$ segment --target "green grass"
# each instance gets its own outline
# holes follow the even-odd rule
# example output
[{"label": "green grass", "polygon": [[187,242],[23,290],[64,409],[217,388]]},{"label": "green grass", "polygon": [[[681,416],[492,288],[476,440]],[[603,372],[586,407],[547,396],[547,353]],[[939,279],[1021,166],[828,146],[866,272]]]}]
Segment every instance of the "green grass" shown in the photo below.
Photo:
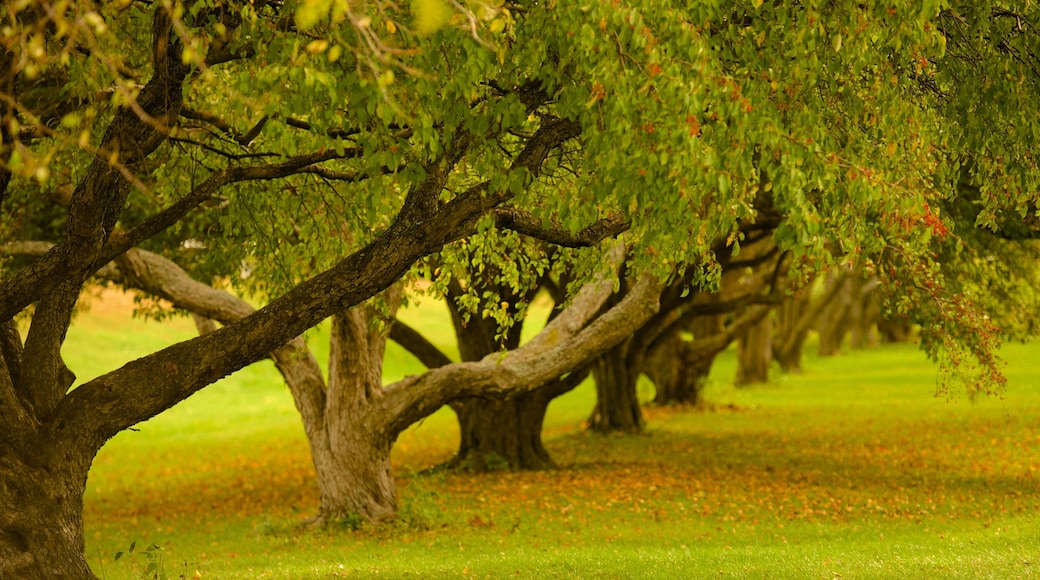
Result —
[{"label": "green grass", "polygon": [[[1004,398],[934,398],[936,370],[909,344],[821,359],[808,356],[805,375],[779,376],[773,384],[737,391],[730,384],[735,362],[728,352],[715,368],[710,392],[716,411],[649,410],[649,432],[637,437],[597,436],[580,429],[595,396],[588,383],[553,403],[546,423],[547,447],[563,468],[552,472],[416,475],[421,470],[449,458],[459,437],[450,413],[442,411],[404,433],[393,453],[403,507],[400,523],[381,529],[307,531],[296,526],[317,508],[317,492],[301,426],[288,393],[270,364],[257,365],[206,389],[169,412],[113,439],[99,454],[89,481],[85,512],[88,558],[98,574],[110,579],[138,577],[149,563],[140,548],[161,545],[162,568],[170,577],[235,578],[319,578],[352,577],[690,578],[724,576],[782,578],[907,578],[911,577],[1022,578],[1040,576],[1040,362],[1040,344],[1006,347],[1010,381]],[[86,378],[193,331],[185,320],[159,325],[100,314],[81,318],[70,336],[69,363]],[[414,316],[448,339],[447,320],[435,305],[426,304]],[[387,379],[420,370],[405,354],[393,352]],[[136,553],[113,558],[136,541]]]}]

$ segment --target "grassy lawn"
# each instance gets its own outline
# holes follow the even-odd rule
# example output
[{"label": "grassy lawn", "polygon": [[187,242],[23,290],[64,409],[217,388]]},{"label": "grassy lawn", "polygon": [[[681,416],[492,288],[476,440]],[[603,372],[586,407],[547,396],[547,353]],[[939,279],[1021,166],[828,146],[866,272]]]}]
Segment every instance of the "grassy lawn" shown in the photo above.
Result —
[{"label": "grassy lawn", "polygon": [[[641,437],[602,437],[581,431],[595,394],[587,384],[553,403],[547,421],[547,446],[562,468],[554,472],[418,475],[419,471],[450,457],[458,438],[452,415],[444,410],[403,434],[393,453],[403,509],[399,523],[380,529],[301,530],[296,525],[317,509],[317,491],[302,429],[291,399],[270,363],[255,366],[206,389],[164,415],[117,436],[99,453],[88,484],[85,513],[88,557],[96,573],[107,579],[140,577],[154,558],[169,578],[502,577],[539,578],[687,578],[724,576],[781,578],[1040,577],[1040,344],[1007,346],[1009,386],[1004,397],[969,400],[934,398],[936,371],[912,345],[900,345],[827,359],[807,358],[805,375],[778,376],[774,384],[739,391],[730,386],[735,364],[729,356],[716,365],[710,392],[715,411],[648,410],[649,431]],[[129,320],[122,305],[97,308],[78,319],[70,335],[69,365],[85,379],[193,332],[187,319],[158,324]],[[448,340],[446,321],[433,304],[410,314]],[[396,350],[390,356],[388,379],[420,370],[415,362]]]}]

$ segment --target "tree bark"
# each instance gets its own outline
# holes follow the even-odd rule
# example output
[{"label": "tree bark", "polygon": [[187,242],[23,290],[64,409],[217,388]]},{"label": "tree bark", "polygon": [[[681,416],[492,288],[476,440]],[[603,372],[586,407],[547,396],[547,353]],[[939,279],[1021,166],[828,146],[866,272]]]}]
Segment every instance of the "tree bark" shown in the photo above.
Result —
[{"label": "tree bark", "polygon": [[78,446],[53,443],[54,439],[41,431],[17,441],[5,440],[0,443],[0,502],[4,508],[0,515],[0,578],[80,579],[94,577],[83,556],[84,542],[82,523],[83,500],[88,470],[94,454]]},{"label": "tree bark", "polygon": [[863,269],[861,265],[853,272],[852,283],[852,290],[849,321],[850,335],[850,348],[854,350],[877,347],[880,341],[876,326],[881,314],[880,306],[877,304],[875,292],[878,282],[876,277],[867,279],[863,275]]},{"label": "tree bark", "polygon": [[461,437],[459,449],[455,457],[448,463],[447,467],[486,471],[506,468],[511,469],[538,470],[551,468],[556,466],[543,444],[541,434],[548,405],[554,397],[550,387],[543,387],[530,393],[498,401],[492,400],[469,399],[452,405],[458,417]]},{"label": "tree bark", "polygon": [[624,433],[640,433],[646,425],[638,399],[637,384],[639,372],[630,359],[631,338],[617,346],[598,358],[591,368],[596,385],[597,399],[596,405],[589,420],[589,429],[601,433],[619,432]]},{"label": "tree bark", "polygon": [[809,314],[811,306],[811,294],[808,289],[804,289],[794,295],[786,297],[778,308],[772,353],[775,360],[784,372],[798,373],[802,372],[802,361],[804,346],[810,332],[810,324],[801,323]]},{"label": "tree bark", "polygon": [[849,330],[848,323],[849,306],[851,302],[851,285],[848,272],[843,271],[838,272],[832,272],[827,275],[825,283],[825,293],[835,292],[835,297],[822,310],[817,320],[817,328],[819,336],[819,356],[824,357],[838,354]]},{"label": "tree bark", "polygon": [[673,331],[661,341],[660,345],[652,350],[646,366],[646,375],[654,382],[656,389],[654,405],[699,405],[702,401],[702,391],[717,354],[723,349],[698,349],[694,343],[716,337],[724,332],[723,317],[719,315],[698,316],[691,322],[690,329],[693,334],[693,341],[685,341],[678,330]]},{"label": "tree bark", "polygon": [[[570,390],[580,382],[579,376],[556,380],[531,392],[499,400],[489,400],[482,398],[462,399],[451,403],[460,426],[460,445],[456,454],[444,467],[483,471],[506,468],[514,470],[538,470],[556,467],[542,441],[541,434],[548,405],[556,397]],[[472,316],[467,321],[457,306],[457,299],[465,293],[458,281],[454,279],[449,285],[447,300],[462,361],[477,361],[496,352],[515,349],[520,343],[523,321],[518,322],[508,329],[496,341],[497,325],[492,319]],[[520,305],[533,299],[538,289],[534,287],[519,295],[507,285],[494,285],[494,287],[481,286],[480,293],[491,291],[515,313]]]},{"label": "tree bark", "polygon": [[764,315],[759,321],[751,326],[738,341],[738,368],[735,382],[737,386],[745,386],[758,383],[767,383],[769,379],[769,369],[773,358],[772,353],[772,318]]},{"label": "tree bark", "polygon": [[879,318],[877,324],[880,340],[887,343],[898,343],[909,342],[912,336],[913,326],[908,317],[904,316],[896,316],[898,317]]}]

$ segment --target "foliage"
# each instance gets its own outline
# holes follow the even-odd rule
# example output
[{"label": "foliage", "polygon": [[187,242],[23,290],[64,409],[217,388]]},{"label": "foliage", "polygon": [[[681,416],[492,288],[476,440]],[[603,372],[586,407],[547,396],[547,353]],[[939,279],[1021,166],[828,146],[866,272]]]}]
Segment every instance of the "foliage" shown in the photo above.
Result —
[{"label": "foliage", "polygon": [[[444,204],[484,181],[488,192],[506,192],[537,220],[574,232],[615,211],[632,219],[630,241],[638,246],[632,267],[668,275],[677,264],[696,264],[713,280],[711,245],[720,237],[739,249],[736,227],[771,206],[786,216],[777,241],[800,256],[799,267],[811,271],[864,254],[888,279],[893,308],[911,312],[936,333],[922,342],[931,353],[975,359],[985,384],[1001,382],[993,352],[999,332],[989,297],[961,285],[958,279],[1031,281],[1032,274],[988,269],[976,228],[1000,228],[1030,217],[1036,187],[1036,33],[1030,8],[1015,12],[984,2],[886,7],[853,3],[684,3],[425,1],[407,4],[321,0],[217,4],[201,1],[169,4],[182,59],[194,70],[184,89],[186,106],[157,154],[129,177],[136,188],[120,219],[127,228],[182,198],[221,169],[270,163],[310,152],[329,151],[328,159],[276,184],[250,181],[212,193],[195,211],[144,244],[175,255],[206,279],[242,285],[254,296],[278,295],[362,246],[393,221],[408,192],[422,183],[436,158],[466,140],[465,150],[439,198]],[[6,16],[26,24],[6,31],[5,41],[21,78],[16,112],[6,114],[6,165],[15,175],[3,221],[4,239],[54,237],[61,216],[34,191],[69,192],[96,151],[99,135],[121,106],[131,104],[151,68],[151,5],[127,1],[100,6],[81,2],[45,14],[29,4],[13,3]],[[581,142],[565,143],[546,160],[536,183],[508,167],[537,129],[556,116],[580,123]],[[477,242],[443,263],[496,259],[470,253]],[[975,209],[967,215],[945,210],[966,200]],[[1021,330],[1029,325],[1013,315],[1001,327]],[[590,266],[602,261],[590,252],[580,259]],[[494,297],[481,297],[484,308],[494,308]]]}]

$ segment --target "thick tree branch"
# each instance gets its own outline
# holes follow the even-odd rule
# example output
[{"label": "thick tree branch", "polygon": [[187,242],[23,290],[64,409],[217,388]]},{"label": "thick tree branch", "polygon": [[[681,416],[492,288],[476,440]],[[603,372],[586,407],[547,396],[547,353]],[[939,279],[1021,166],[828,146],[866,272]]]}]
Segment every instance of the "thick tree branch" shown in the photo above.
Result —
[{"label": "thick tree branch", "polygon": [[694,357],[698,359],[713,357],[727,348],[732,342],[749,328],[760,321],[771,312],[772,305],[755,305],[747,309],[725,327],[724,331],[702,338],[694,337],[694,340],[686,347],[695,353]]},{"label": "thick tree branch", "polygon": [[[131,248],[156,235],[176,223],[200,204],[213,198],[214,194],[223,186],[238,182],[276,179],[308,171],[319,163],[335,159],[352,158],[361,152],[351,149],[340,153],[333,151],[324,151],[298,156],[277,164],[268,164],[229,168],[214,173],[190,192],[167,208],[128,230],[113,232],[99,256],[89,268],[94,273]],[[43,247],[41,242],[22,242],[19,244],[37,244],[34,250],[25,245],[15,250],[15,246],[7,245],[8,253],[40,256],[34,264],[19,272],[16,276],[20,277],[49,257],[56,255],[55,245],[48,244],[42,254],[36,251]],[[27,306],[35,297],[34,292],[30,292],[20,302],[9,305],[14,309],[0,312],[0,319],[12,317]]]},{"label": "thick tree branch", "polygon": [[[418,259],[441,248],[450,235],[461,224],[505,201],[511,193],[482,197],[486,184],[470,189],[442,207],[429,212],[428,198],[410,193],[396,220],[370,243],[326,271],[302,283],[252,315],[210,333],[163,349],[89,382],[72,391],[59,406],[53,428],[74,430],[79,444],[93,449],[122,429],[155,415],[210,383],[257,360],[325,318],[378,294],[400,278]],[[514,162],[514,169],[532,177],[538,174],[541,164],[554,146],[580,133],[579,124],[558,119],[548,123],[529,141]],[[439,193],[448,175],[450,160],[427,174],[427,182],[418,188]]]},{"label": "thick tree branch", "polygon": [[[628,230],[632,222],[620,214],[615,214],[599,220],[574,234],[554,220],[547,223],[530,213],[515,207],[499,207],[492,212],[495,219],[496,226],[502,229],[514,231],[520,234],[559,246],[568,247],[590,247],[610,237],[615,237]],[[476,232],[477,224],[475,219],[472,223],[465,224],[454,236],[458,238],[466,237]]]},{"label": "thick tree branch", "polygon": [[178,114],[182,97],[182,86],[190,69],[180,58],[181,48],[171,30],[171,19],[166,7],[157,6],[153,20],[153,77],[129,106],[118,110],[102,139],[98,154],[72,194],[62,242],[27,268],[28,272],[0,284],[0,320],[7,320],[20,310],[39,293],[40,301],[25,341],[24,362],[19,388],[32,403],[38,418],[47,418],[72,384],[74,377],[62,360],[61,349],[81,287],[93,271],[92,266],[113,229],[131,188],[131,178],[140,165],[164,140],[174,119]]},{"label": "thick tree branch", "polygon": [[0,324],[0,422],[8,433],[0,433],[0,440],[12,436],[17,437],[31,429],[34,425],[30,404],[17,388],[20,378],[22,362],[22,340],[15,321],[9,320]]},{"label": "thick tree branch", "polygon": [[557,379],[564,374],[579,369],[626,338],[656,312],[661,285],[656,279],[646,278],[636,283],[628,294],[616,305],[600,315],[595,316],[613,293],[613,281],[591,282],[581,290],[567,309],[530,341],[517,349],[503,353],[494,353],[477,362],[460,362],[433,370],[416,377],[410,377],[386,388],[382,403],[384,410],[379,422],[390,419],[386,425],[374,424],[369,427],[386,429],[386,436],[392,437],[417,420],[428,415],[447,402],[462,397],[498,397],[513,396],[530,391]]}]

